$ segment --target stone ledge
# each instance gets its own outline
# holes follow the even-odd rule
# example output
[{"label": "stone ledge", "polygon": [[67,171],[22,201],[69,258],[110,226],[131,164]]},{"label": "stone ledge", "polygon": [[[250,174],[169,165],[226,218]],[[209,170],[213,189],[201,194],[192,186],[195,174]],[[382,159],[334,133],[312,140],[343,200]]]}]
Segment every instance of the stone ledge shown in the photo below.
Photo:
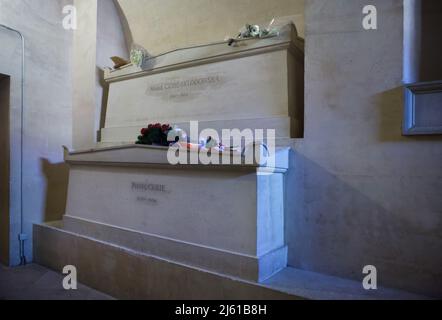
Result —
[{"label": "stone ledge", "polygon": [[35,259],[37,263],[55,270],[61,270],[66,265],[73,265],[77,267],[79,281],[95,289],[108,294],[118,299],[201,300],[249,300],[284,300],[301,299],[295,295],[282,292],[265,286],[188,266],[151,256],[122,247],[80,235],[58,228],[54,225],[34,225],[34,245]]},{"label": "stone ledge", "polygon": [[[246,162],[246,158],[239,152],[227,152],[219,154],[220,160],[220,165],[205,165],[200,162],[199,164],[184,164],[174,165],[170,164],[167,157],[169,148],[152,146],[130,144],[128,145],[123,145],[90,149],[86,150],[70,151],[64,146],[64,158],[67,163],[80,165],[82,164],[93,165],[132,166],[137,167],[141,166],[156,167],[166,166],[169,168],[181,168],[218,169],[222,168],[236,170],[260,170],[264,172],[268,168],[271,172],[280,173],[285,173],[289,167],[289,156],[290,148],[286,147],[277,147],[275,150],[275,163],[271,166],[267,165],[267,159],[262,156],[256,157],[251,165]],[[187,154],[187,159],[192,153],[196,154],[199,151],[178,150]],[[222,164],[224,158],[228,159],[230,164]]]},{"label": "stone ledge", "polygon": [[65,215],[63,221],[63,229],[68,231],[127,248],[138,251],[145,254],[166,259],[191,266],[252,281],[261,282],[268,279],[287,265],[287,248],[286,246],[265,254],[259,257],[255,256],[251,256],[185,242],[174,239],[162,237],[133,230],[113,226],[80,218],[72,217]]},{"label": "stone ledge", "polygon": [[123,68],[115,70],[105,69],[105,80],[109,83],[141,77],[148,75],[171,71],[200,65],[245,57],[274,51],[288,49],[294,54],[301,57],[304,57],[305,44],[303,39],[299,37],[295,25],[289,24],[281,29],[279,36],[256,39],[255,38],[238,40],[236,46],[229,46],[228,41],[224,41],[208,44],[173,50],[151,58],[144,66],[140,67],[131,64]]}]

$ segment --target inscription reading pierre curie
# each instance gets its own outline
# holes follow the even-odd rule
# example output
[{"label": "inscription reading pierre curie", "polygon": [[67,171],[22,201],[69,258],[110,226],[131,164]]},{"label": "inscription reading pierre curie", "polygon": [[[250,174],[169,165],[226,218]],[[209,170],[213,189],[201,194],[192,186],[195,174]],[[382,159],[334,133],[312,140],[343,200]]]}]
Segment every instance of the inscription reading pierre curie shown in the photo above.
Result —
[{"label": "inscription reading pierre curie", "polygon": [[154,192],[165,193],[169,193],[171,192],[167,189],[166,185],[160,184],[155,184],[147,182],[145,183],[132,182],[132,191],[145,192]]}]

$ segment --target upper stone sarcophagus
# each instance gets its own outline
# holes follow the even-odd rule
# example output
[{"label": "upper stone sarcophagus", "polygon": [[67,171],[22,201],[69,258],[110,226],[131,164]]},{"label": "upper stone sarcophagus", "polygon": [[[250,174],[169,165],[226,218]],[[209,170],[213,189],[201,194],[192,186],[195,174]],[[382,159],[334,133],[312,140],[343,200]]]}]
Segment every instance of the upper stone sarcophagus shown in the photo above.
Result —
[{"label": "upper stone sarcophagus", "polygon": [[109,94],[104,127],[101,132],[101,143],[107,145],[133,143],[139,134],[140,129],[150,123],[168,123],[177,125],[185,130],[189,130],[189,121],[198,121],[200,129],[210,128],[221,132],[222,129],[276,129],[276,138],[291,138],[302,137],[303,131],[304,42],[298,36],[294,25],[287,25],[281,29],[278,36],[255,39],[245,39],[236,41],[234,45],[224,42],[176,50],[150,59],[141,68],[133,65],[117,70],[106,70],[105,79],[109,86]]}]

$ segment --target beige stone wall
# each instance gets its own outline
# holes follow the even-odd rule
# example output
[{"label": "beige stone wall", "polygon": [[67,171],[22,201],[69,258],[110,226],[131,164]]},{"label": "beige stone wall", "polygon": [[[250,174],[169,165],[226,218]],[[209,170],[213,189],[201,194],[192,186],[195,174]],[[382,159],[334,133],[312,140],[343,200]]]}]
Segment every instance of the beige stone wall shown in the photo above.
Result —
[{"label": "beige stone wall", "polygon": [[[26,39],[26,60],[24,114],[23,190],[25,199],[23,208],[24,218],[24,231],[29,237],[25,244],[25,250],[28,261],[32,259],[32,223],[55,219],[63,214],[65,199],[62,191],[66,189],[67,171],[63,161],[62,145],[71,145],[72,141],[71,51],[72,47],[72,33],[63,29],[62,24],[63,17],[62,7],[73,2],[68,0],[13,1],[7,0],[0,0],[0,22],[20,30]],[[10,186],[12,190],[10,200],[10,263],[14,265],[19,264],[18,237],[20,230],[20,196],[19,189],[20,167],[21,53],[21,44],[19,35],[0,29],[0,73],[10,75],[10,148],[11,152],[10,171]]]},{"label": "beige stone wall", "polygon": [[[29,237],[25,249],[28,260],[32,260],[32,224],[47,221],[60,219],[65,209],[68,168],[63,162],[63,145],[79,149],[91,147],[95,144],[101,109],[101,93],[97,68],[105,65],[106,56],[123,55],[120,48],[109,34],[113,32],[113,28],[118,28],[118,17],[108,13],[114,0],[101,0],[104,14],[110,15],[97,28],[97,1],[85,0],[54,0],[18,1],[0,0],[0,22],[20,30],[26,38],[26,73],[25,77],[24,184],[25,203],[24,208],[24,231]],[[10,213],[11,235],[11,264],[18,264],[18,237],[20,225],[20,197],[19,189],[20,167],[20,125],[21,43],[17,34],[0,29],[0,73],[11,76],[10,130],[11,148],[11,209]],[[75,31],[63,29],[63,6],[73,4],[77,7],[78,29]],[[97,42],[100,48],[97,52]],[[113,65],[109,59],[108,65]],[[6,112],[6,105],[2,112]]]},{"label": "beige stone wall", "polygon": [[362,27],[362,9],[367,1],[329,0],[308,0],[306,4],[306,73],[305,138],[295,144],[294,167],[290,177],[291,184],[287,222],[291,266],[362,280],[363,266],[374,265],[378,268],[379,285],[397,287],[429,294],[442,294],[442,196],[442,137],[402,137],[401,132],[403,105],[402,63],[403,53],[403,2],[399,0],[372,0],[372,4],[377,6],[379,30],[366,32]]},{"label": "beige stone wall", "polygon": [[99,116],[96,112],[96,99],[97,85],[96,80],[97,72],[96,68],[97,48],[97,1],[83,0],[74,0],[74,4],[77,10],[78,20],[78,28],[73,34],[73,53],[72,57],[73,73],[72,81],[73,89],[73,148],[78,149],[92,147],[96,140],[96,120]]},{"label": "beige stone wall", "polygon": [[128,21],[134,41],[145,47],[152,54],[156,54],[173,49],[216,41],[222,41],[227,36],[236,36],[240,28],[246,23],[269,23],[273,17],[278,17],[280,22],[294,20],[301,34],[303,33],[304,0],[181,0],[118,0]]},{"label": "beige stone wall", "polygon": [[78,21],[78,29],[74,32],[72,61],[73,67],[73,148],[78,150],[94,147],[98,139],[97,134],[100,128],[102,116],[104,116],[107,96],[107,86],[104,81],[104,75],[103,68],[112,66],[113,64],[109,57],[116,56],[128,59],[129,54],[125,40],[119,15],[113,0],[100,0],[96,1],[86,0],[73,0],[77,9]]}]

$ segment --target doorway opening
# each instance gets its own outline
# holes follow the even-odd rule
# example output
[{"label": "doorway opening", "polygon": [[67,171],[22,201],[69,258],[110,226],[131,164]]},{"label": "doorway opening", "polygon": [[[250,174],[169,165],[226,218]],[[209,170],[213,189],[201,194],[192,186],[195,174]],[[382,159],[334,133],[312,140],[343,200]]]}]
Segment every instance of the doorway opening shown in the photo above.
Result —
[{"label": "doorway opening", "polygon": [[10,236],[10,212],[9,210],[10,192],[10,130],[9,125],[10,121],[10,77],[2,74],[0,74],[0,155],[0,264],[9,265],[10,261],[10,246],[9,242]]}]

